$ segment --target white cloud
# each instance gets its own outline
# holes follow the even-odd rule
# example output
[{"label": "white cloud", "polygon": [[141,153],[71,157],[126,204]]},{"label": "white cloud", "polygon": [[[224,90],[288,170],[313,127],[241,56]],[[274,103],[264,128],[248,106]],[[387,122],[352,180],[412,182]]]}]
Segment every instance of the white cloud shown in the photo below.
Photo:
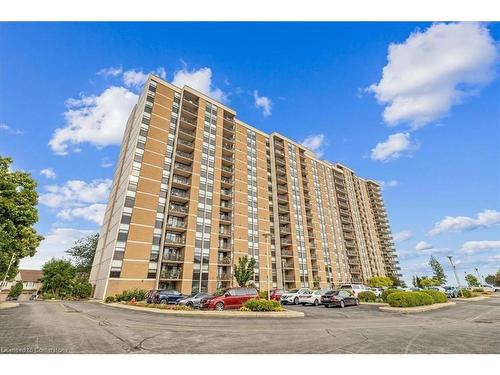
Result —
[{"label": "white cloud", "polygon": [[44,263],[48,261],[54,257],[59,258],[66,256],[65,251],[72,247],[76,241],[89,235],[95,233],[95,231],[89,230],[83,230],[68,228],[58,228],[52,230],[44,235],[44,239],[38,248],[34,257],[26,258],[22,259],[20,263],[20,268],[29,269],[41,269]]},{"label": "white cloud", "polygon": [[182,69],[175,72],[172,84],[181,88],[185,85],[189,86],[222,103],[227,102],[227,94],[218,88],[213,87],[212,82],[212,70],[207,67],[201,68],[197,70],[190,70],[184,67]]},{"label": "white cloud", "polygon": [[112,77],[116,77],[122,74],[124,72],[123,71],[122,67],[107,67],[109,68],[104,68],[100,70],[99,71],[97,74],[105,78]]},{"label": "white cloud", "polygon": [[77,99],[67,99],[68,110],[64,113],[65,125],[56,129],[49,144],[52,149],[56,154],[65,155],[69,152],[68,147],[71,145],[76,145],[87,142],[99,148],[111,145],[120,145],[127,119],[131,111],[137,100],[138,96],[125,88],[112,86],[103,91],[99,96],[82,96]]},{"label": "white cloud", "polygon": [[430,244],[424,241],[419,241],[421,242],[418,242],[415,248],[418,251],[429,250],[434,248],[433,245]]},{"label": "white cloud", "polygon": [[458,217],[447,216],[441,221],[436,223],[433,229],[430,230],[428,234],[434,236],[444,232],[452,232],[471,231],[480,228],[487,228],[500,223],[500,211],[492,210],[487,209],[477,214],[477,218],[473,218],[465,216],[456,216]]},{"label": "white cloud", "polygon": [[255,90],[253,91],[254,103],[256,107],[261,109],[262,111],[263,116],[266,117],[270,116],[272,113],[272,102],[268,97],[264,96],[259,96],[258,92],[259,91]]},{"label": "white cloud", "polygon": [[104,168],[108,168],[112,166],[114,164],[112,160],[106,157],[102,158],[101,159],[101,167]]},{"label": "white cloud", "polygon": [[412,142],[410,138],[411,138],[409,133],[397,133],[389,136],[387,140],[383,142],[378,143],[371,151],[371,159],[381,161],[385,161],[397,159],[405,153],[415,150],[419,147],[417,143]]},{"label": "white cloud", "polygon": [[57,217],[63,220],[71,220],[75,218],[82,218],[100,225],[102,221],[105,209],[105,204],[109,195],[112,182],[110,179],[97,179],[88,183],[84,181],[76,180],[71,180],[62,185],[48,185],[44,187],[45,192],[41,194],[39,199],[40,203],[57,211]]},{"label": "white cloud", "polygon": [[85,207],[68,208],[62,210],[57,213],[57,217],[63,220],[68,221],[79,217],[89,221],[92,221],[101,226],[103,220],[106,208],[106,204],[96,203]]},{"label": "white cloud", "polygon": [[321,134],[314,135],[310,135],[300,142],[301,144],[314,152],[318,158],[321,158],[324,154],[324,149],[323,149],[326,144],[326,140],[324,134],[320,133]]},{"label": "white cloud", "polygon": [[0,130],[2,131],[6,131],[12,134],[16,135],[20,135],[24,134],[24,130],[14,129],[10,127],[6,124],[4,123],[0,123]]},{"label": "white cloud", "polygon": [[407,230],[403,230],[395,234],[394,235],[393,237],[395,242],[401,242],[406,241],[412,238],[413,238],[413,234],[411,231]]},{"label": "white cloud", "polygon": [[418,128],[446,115],[453,105],[460,103],[467,96],[476,94],[494,78],[497,58],[497,47],[486,26],[479,23],[467,22],[465,23],[436,23],[424,31],[417,31],[411,34],[406,41],[400,44],[390,44],[388,51],[388,64],[384,67],[381,81],[370,86],[368,90],[374,93],[378,101],[386,106],[383,115],[384,121],[391,127],[403,122],[410,122],[414,128]]},{"label": "white cloud", "polygon": [[473,253],[477,251],[488,249],[500,249],[500,241],[468,241],[463,244],[461,250],[468,253]]},{"label": "white cloud", "polygon": [[126,86],[131,87],[138,88],[142,87],[147,80],[148,76],[148,73],[146,73],[141,70],[128,70],[123,73],[123,81]]},{"label": "white cloud", "polygon": [[56,174],[53,168],[45,168],[40,171],[40,174],[44,176],[45,178],[50,179],[54,179],[56,178]]},{"label": "white cloud", "polygon": [[398,181],[393,179],[394,180],[383,181],[379,181],[380,184],[383,190],[384,189],[395,187],[399,185],[399,183]]}]

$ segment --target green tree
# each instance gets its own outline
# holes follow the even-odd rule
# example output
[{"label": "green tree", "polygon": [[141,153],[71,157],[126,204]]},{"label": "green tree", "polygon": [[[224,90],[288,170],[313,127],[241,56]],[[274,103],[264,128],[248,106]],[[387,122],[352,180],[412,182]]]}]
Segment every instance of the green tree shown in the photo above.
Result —
[{"label": "green tree", "polygon": [[445,284],[447,280],[446,276],[442,267],[438,260],[431,255],[429,262],[430,267],[432,268],[433,274],[433,278],[439,282],[438,286],[439,285]]},{"label": "green tree", "polygon": [[57,259],[53,258],[53,259],[45,263],[42,268],[42,276],[40,280],[42,283],[42,292],[46,293],[47,292],[63,298],[71,294],[76,273],[76,270],[69,260],[61,259]]},{"label": "green tree", "polygon": [[469,287],[479,287],[480,285],[478,280],[475,276],[471,274],[467,274],[465,277],[466,282],[468,283]]},{"label": "green tree", "polygon": [[495,280],[494,284],[500,286],[500,270],[496,273],[495,278]]},{"label": "green tree", "polygon": [[389,279],[392,280],[392,286],[396,286],[405,287],[404,285],[405,285],[404,281],[400,279],[399,278],[392,275],[388,275]]},{"label": "green tree", "polygon": [[378,276],[374,276],[369,279],[368,282],[371,288],[372,287],[389,287],[393,285],[394,284],[393,280],[389,277]]},{"label": "green tree", "polygon": [[90,235],[75,242],[75,244],[65,252],[71,256],[76,267],[76,272],[87,276],[87,279],[90,273],[97,246],[99,236],[98,232]]},{"label": "green tree", "polygon": [[250,258],[247,256],[245,257],[240,257],[237,264],[234,265],[234,276],[239,286],[242,287],[246,285],[250,279],[252,279],[256,262],[255,258]]},{"label": "green tree", "polygon": [[495,275],[488,275],[485,277],[485,281],[487,284],[494,285],[495,283]]},{"label": "green tree", "polygon": [[18,171],[11,171],[10,166],[12,162],[12,158],[0,156],[0,279],[3,279],[7,271],[12,255],[14,255],[14,261],[6,278],[11,279],[17,274],[19,262],[22,258],[35,255],[36,249],[43,239],[43,237],[37,233],[33,226],[38,222],[38,212],[37,207],[38,199],[38,195],[36,191],[36,183],[29,173]]},{"label": "green tree", "polygon": [[80,298],[86,298],[90,297],[92,289],[92,285],[87,281],[89,280],[85,277],[80,277],[82,278],[77,278],[74,282],[71,293],[73,297]]},{"label": "green tree", "polygon": [[439,280],[434,278],[430,278],[426,276],[422,276],[420,280],[420,284],[422,288],[426,288],[432,286],[437,286],[441,285]]},{"label": "green tree", "polygon": [[18,297],[22,292],[23,288],[23,284],[21,281],[17,281],[15,285],[11,287],[8,297]]}]

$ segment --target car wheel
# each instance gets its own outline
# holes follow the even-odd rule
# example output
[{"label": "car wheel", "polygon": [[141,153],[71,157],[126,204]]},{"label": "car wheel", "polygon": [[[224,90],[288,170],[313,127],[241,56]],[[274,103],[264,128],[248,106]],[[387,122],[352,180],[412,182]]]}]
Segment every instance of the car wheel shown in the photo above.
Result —
[{"label": "car wheel", "polygon": [[215,306],[215,310],[219,311],[223,311],[224,309],[224,304],[221,302],[217,303]]},{"label": "car wheel", "polygon": [[161,299],[160,302],[160,304],[167,304],[167,300],[165,299]]},{"label": "car wheel", "polygon": [[295,297],[294,302],[295,305],[298,305],[299,304],[299,300],[298,297]]},{"label": "car wheel", "polygon": [[186,306],[191,308],[195,307],[194,306],[192,302],[188,302],[187,304],[186,302]]},{"label": "car wheel", "polygon": [[317,298],[314,302],[314,306],[318,306],[319,305],[319,301]]},{"label": "car wheel", "polygon": [[306,303],[301,303],[302,306],[306,306]]},{"label": "car wheel", "polygon": [[341,301],[340,302],[339,308],[340,306],[340,308],[344,308],[345,306],[345,304],[343,300]]},{"label": "car wheel", "polygon": [[330,306],[326,304],[324,306],[325,308],[329,308]]}]

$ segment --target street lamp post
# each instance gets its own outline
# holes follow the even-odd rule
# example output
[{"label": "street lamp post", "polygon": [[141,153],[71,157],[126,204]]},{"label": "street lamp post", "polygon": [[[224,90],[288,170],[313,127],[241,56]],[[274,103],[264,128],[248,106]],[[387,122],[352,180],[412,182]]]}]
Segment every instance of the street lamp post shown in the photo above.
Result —
[{"label": "street lamp post", "polygon": [[484,282],[481,277],[479,273],[478,268],[475,268],[476,272],[478,276],[478,279],[481,284],[484,284]]},{"label": "street lamp post", "polygon": [[7,277],[10,270],[12,263],[13,265],[14,260],[14,256],[15,254],[13,253],[9,262],[6,273],[5,274],[4,278],[0,287],[0,291],[2,290],[6,282]]},{"label": "street lamp post", "polygon": [[458,276],[455,265],[454,265],[453,261],[453,257],[451,256],[447,256],[452,266],[456,280],[457,284],[461,294],[461,295],[463,299],[463,292],[461,287],[460,284]]},{"label": "street lamp post", "polygon": [[266,232],[263,234],[266,239],[267,249],[266,256],[267,262],[267,299],[270,300],[270,282],[269,267],[270,269],[269,262],[270,257],[269,250],[269,239],[271,234],[268,232]]}]

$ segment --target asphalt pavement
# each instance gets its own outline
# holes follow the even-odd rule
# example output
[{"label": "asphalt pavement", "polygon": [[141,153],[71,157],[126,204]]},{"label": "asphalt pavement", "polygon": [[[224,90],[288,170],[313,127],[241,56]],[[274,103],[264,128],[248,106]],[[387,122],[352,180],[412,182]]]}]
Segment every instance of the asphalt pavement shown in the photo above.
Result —
[{"label": "asphalt pavement", "polygon": [[288,319],[183,317],[127,310],[92,302],[61,302],[35,301],[23,302],[16,308],[0,310],[0,353],[241,353],[296,353],[395,353],[500,353],[500,297],[496,296],[482,301],[457,302],[454,306],[418,314],[401,314],[378,311],[378,306],[364,305],[340,309],[309,306],[286,306],[288,308],[305,312],[305,317]]}]

